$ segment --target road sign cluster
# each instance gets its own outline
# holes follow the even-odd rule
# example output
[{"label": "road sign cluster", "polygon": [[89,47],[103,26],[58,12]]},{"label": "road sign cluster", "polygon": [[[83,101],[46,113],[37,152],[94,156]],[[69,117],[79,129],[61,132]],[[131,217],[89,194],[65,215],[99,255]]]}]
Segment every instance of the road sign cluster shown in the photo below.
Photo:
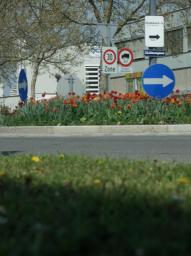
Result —
[{"label": "road sign cluster", "polygon": [[[142,78],[142,84],[145,91],[148,95],[153,97],[157,99],[161,99],[166,97],[172,92],[175,85],[175,77],[173,72],[168,66],[161,64],[155,64],[148,67],[145,71]],[[163,50],[164,44],[164,16],[145,16],[145,46],[149,48],[143,52],[145,56],[156,57],[161,57],[165,55],[165,51]],[[122,48],[117,52],[117,47],[102,47],[102,72],[108,74],[115,73],[119,70],[127,71],[132,63],[133,61],[133,53],[131,49],[127,48]]]},{"label": "road sign cluster", "polygon": [[[153,97],[157,99],[161,99],[166,97],[172,92],[175,85],[175,76],[172,70],[168,66],[161,64],[153,64],[148,67],[144,72],[142,79],[142,84],[145,91],[148,95]],[[160,57],[165,56],[165,51],[161,48],[164,47],[164,16],[145,16],[145,46],[150,49],[144,50],[144,55],[151,57]]]},{"label": "road sign cluster", "polygon": [[103,47],[102,50],[102,72],[108,74],[113,73],[117,73],[118,69],[118,63],[119,65],[119,66],[127,68],[128,67],[132,64],[133,60],[133,53],[131,49],[127,48],[123,48],[118,51],[116,47]]}]

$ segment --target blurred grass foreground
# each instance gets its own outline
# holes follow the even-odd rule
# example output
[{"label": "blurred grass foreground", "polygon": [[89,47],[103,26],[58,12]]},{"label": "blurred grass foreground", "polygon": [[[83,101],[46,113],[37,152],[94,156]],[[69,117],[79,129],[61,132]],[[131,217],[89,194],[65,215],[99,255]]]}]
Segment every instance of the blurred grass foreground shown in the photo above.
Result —
[{"label": "blurred grass foreground", "polygon": [[191,255],[191,165],[153,161],[152,162],[119,160],[104,158],[97,159],[77,156],[69,156],[61,154],[56,156],[30,156],[0,157],[0,256],[18,256],[66,255],[79,256],[85,255],[110,256],[124,256],[128,255],[135,256],[153,255],[158,256],[186,256]]}]

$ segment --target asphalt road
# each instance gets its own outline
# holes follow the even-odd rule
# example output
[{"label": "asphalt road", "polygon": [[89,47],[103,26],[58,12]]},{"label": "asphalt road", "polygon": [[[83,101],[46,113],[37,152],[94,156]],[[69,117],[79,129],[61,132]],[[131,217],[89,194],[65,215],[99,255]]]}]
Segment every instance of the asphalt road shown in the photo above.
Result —
[{"label": "asphalt road", "polygon": [[141,135],[142,136],[100,136],[96,137],[92,136],[88,137],[26,137],[0,137],[0,155],[29,154],[53,154],[60,153],[96,156],[104,156],[117,158],[136,159],[153,159],[186,162],[191,162],[191,136],[167,135],[164,136],[160,135],[149,135],[145,136]]}]

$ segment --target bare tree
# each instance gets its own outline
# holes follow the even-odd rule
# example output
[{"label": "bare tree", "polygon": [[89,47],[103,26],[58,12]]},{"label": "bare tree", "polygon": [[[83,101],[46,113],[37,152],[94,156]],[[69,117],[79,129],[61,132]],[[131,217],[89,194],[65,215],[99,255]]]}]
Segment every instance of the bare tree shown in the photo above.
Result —
[{"label": "bare tree", "polygon": [[79,27],[75,24],[71,24],[71,22],[65,19],[61,18],[55,10],[51,8],[50,2],[46,0],[36,1],[38,0],[24,0],[26,1],[21,1],[19,10],[23,10],[21,14],[17,12],[15,16],[17,27],[16,31],[19,36],[18,37],[22,45],[21,54],[25,60],[25,58],[33,65],[33,72],[31,84],[31,96],[34,97],[35,95],[35,86],[37,77],[39,72],[39,68],[48,64],[61,64],[61,59],[56,60],[55,56],[57,56],[60,50],[66,49],[67,53],[64,60],[65,64],[74,60],[73,52],[68,50],[72,45],[80,50],[81,44],[81,38],[76,36],[79,32]]},{"label": "bare tree", "polygon": [[13,34],[12,36],[13,27],[11,23],[12,23],[12,18],[9,11],[7,10],[10,10],[12,5],[11,1],[0,0],[0,39],[1,37],[0,46],[0,79],[5,79],[7,76],[9,71],[9,67],[10,67],[15,64],[15,62],[17,59],[17,49],[18,51],[16,40],[13,40]]},{"label": "bare tree", "polygon": [[[59,13],[66,19],[73,23],[78,24],[82,26],[97,26],[97,24],[104,24],[115,23],[117,27],[115,34],[115,36],[120,33],[124,26],[130,21],[139,19],[145,12],[145,6],[147,2],[146,0],[140,0],[136,1],[132,0],[125,1],[121,0],[81,0],[77,1],[73,1],[70,5],[68,0],[68,4],[61,7],[59,7]],[[52,0],[51,3],[54,7],[54,8],[58,8],[59,5],[59,0]],[[76,12],[76,15],[73,14]]]},{"label": "bare tree", "polygon": [[[31,85],[31,96],[35,97],[35,87],[36,81],[40,68],[51,64],[63,70],[76,59],[74,52],[80,53],[83,45],[92,44],[96,44],[97,24],[116,24],[116,29],[114,38],[120,34],[129,21],[138,20],[148,14],[148,1],[144,0],[126,0],[128,1],[120,0],[55,0],[0,0],[0,34],[1,38],[0,49],[0,66],[4,67],[5,65],[14,64],[21,61],[27,60],[33,66],[33,73]],[[176,4],[178,7],[183,1],[178,0],[172,0],[168,1],[160,0],[158,2],[160,6],[167,4]],[[190,5],[190,0],[185,0],[185,5]],[[62,58],[58,58],[60,52],[62,52]],[[109,42],[101,42],[106,45]]]},{"label": "bare tree", "polygon": [[[65,19],[71,22],[71,23],[80,25],[83,28],[89,29],[92,33],[91,38],[96,40],[96,34],[98,31],[97,29],[98,25],[106,26],[109,24],[115,24],[116,28],[113,39],[122,32],[123,28],[127,25],[129,21],[141,19],[139,18],[145,15],[147,0],[136,0],[138,1],[130,0],[125,1],[123,0],[88,0],[70,1],[68,0],[67,4],[63,5],[59,4],[60,0],[51,0],[51,5],[56,9],[57,7],[57,12]],[[94,44],[103,45],[109,46],[110,43],[108,39],[103,37],[101,43],[94,40],[93,41]],[[105,77],[102,73],[101,79],[102,83],[101,90],[108,90],[107,86],[105,87],[106,82]],[[91,44],[93,42],[90,40]]]},{"label": "bare tree", "polygon": [[[4,36],[4,40],[1,42],[0,49],[1,58],[0,65],[4,66],[6,63],[10,65],[10,63],[17,63],[25,60],[32,65],[33,71],[31,85],[31,96],[35,98],[35,86],[40,67],[46,67],[51,64],[64,69],[64,66],[68,66],[72,62],[77,59],[74,53],[76,54],[82,49],[82,42],[84,42],[83,33],[81,33],[79,25],[72,23],[59,14],[54,7],[52,9],[51,0],[21,0],[9,1],[7,2],[2,0],[0,3],[3,11],[6,4],[6,10],[1,13],[0,30],[0,34]],[[58,58],[60,51],[63,51],[62,58]],[[62,1],[63,6],[65,1]],[[66,5],[68,1],[66,0]]]}]

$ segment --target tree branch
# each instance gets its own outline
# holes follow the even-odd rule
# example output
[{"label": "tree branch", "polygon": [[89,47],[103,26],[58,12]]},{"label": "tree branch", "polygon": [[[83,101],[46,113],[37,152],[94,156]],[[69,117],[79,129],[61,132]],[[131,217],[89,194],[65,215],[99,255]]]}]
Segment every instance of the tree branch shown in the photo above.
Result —
[{"label": "tree branch", "polygon": [[90,25],[94,25],[94,26],[98,24],[96,23],[82,22],[76,21],[78,20],[73,19],[64,12],[61,12],[61,15],[66,19],[72,23],[73,23],[84,26],[88,25],[92,26]]},{"label": "tree branch", "polygon": [[137,7],[136,9],[131,12],[130,16],[129,16],[120,24],[119,25],[116,31],[114,36],[116,36],[122,29],[127,23],[127,22],[132,20],[133,18],[133,17],[138,10],[142,7],[146,0],[142,0],[142,1]]},{"label": "tree branch", "polygon": [[109,3],[108,8],[106,14],[106,23],[110,23],[112,12],[113,4],[113,0],[110,0]]},{"label": "tree branch", "polygon": [[100,15],[99,11],[94,1],[95,0],[89,0],[90,5],[93,7],[94,14],[98,23],[103,23],[103,22]]}]

